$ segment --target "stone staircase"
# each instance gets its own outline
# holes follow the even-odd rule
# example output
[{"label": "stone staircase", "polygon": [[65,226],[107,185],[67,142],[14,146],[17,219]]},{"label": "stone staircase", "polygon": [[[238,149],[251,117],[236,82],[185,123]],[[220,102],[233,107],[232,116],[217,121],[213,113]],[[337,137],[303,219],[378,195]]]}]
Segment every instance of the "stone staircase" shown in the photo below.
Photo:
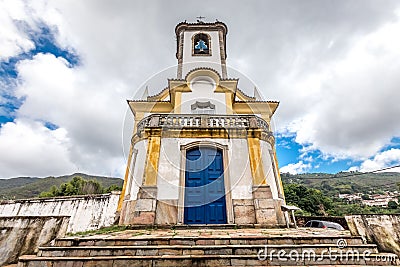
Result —
[{"label": "stone staircase", "polygon": [[254,266],[333,265],[376,265],[397,266],[399,262],[396,255],[387,253],[378,253],[376,245],[370,244],[364,244],[360,237],[353,237],[346,231],[302,228],[296,229],[257,229],[253,228],[239,229],[227,229],[211,228],[207,226],[207,228],[174,230],[170,229],[148,230],[128,230],[116,233],[83,237],[68,237],[57,239],[52,246],[40,247],[37,255],[26,255],[21,257],[17,267],[62,266],[84,267],[91,266],[133,266]]}]

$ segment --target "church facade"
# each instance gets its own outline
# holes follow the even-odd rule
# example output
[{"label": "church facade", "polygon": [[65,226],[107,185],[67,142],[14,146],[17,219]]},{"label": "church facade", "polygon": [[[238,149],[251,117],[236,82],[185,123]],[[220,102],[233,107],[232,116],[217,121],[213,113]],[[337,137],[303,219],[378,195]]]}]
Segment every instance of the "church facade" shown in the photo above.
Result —
[{"label": "church facade", "polygon": [[285,219],[280,206],[285,204],[283,189],[276,158],[275,141],[270,125],[271,119],[279,104],[275,101],[265,101],[255,91],[254,96],[248,96],[238,86],[239,80],[228,76],[226,62],[226,45],[227,26],[221,22],[207,23],[200,21],[196,23],[181,22],[176,27],[177,49],[176,56],[178,61],[177,76],[167,80],[168,86],[155,95],[138,100],[129,100],[128,103],[134,116],[134,127],[123,189],[119,204],[120,224],[165,225],[188,224],[235,224],[239,225],[258,224],[268,226],[276,226],[285,225]]}]

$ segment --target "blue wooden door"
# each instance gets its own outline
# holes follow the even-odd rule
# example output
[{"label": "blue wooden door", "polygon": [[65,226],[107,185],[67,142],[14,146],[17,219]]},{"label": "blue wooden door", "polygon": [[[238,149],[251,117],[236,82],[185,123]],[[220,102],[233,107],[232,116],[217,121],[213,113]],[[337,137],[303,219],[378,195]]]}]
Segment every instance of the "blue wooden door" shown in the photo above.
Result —
[{"label": "blue wooden door", "polygon": [[206,147],[200,147],[188,151],[186,159],[185,184],[185,193],[184,224],[222,224],[226,223],[226,208],[223,167],[222,151],[217,149]]}]

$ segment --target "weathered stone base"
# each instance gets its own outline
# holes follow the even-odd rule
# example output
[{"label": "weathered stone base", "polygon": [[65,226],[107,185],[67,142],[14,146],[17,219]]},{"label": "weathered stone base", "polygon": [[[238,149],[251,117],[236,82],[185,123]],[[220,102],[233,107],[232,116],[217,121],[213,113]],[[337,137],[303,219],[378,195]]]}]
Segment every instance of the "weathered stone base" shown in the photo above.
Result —
[{"label": "weathered stone base", "polygon": [[262,186],[253,187],[253,197],[256,223],[259,224],[269,226],[277,226],[285,224],[285,220],[284,215],[280,207],[285,203],[282,199],[273,199],[271,190],[269,185],[260,185]]},{"label": "weathered stone base", "polygon": [[234,222],[236,224],[255,224],[256,222],[254,204],[253,199],[233,199],[232,202],[233,202]]},{"label": "weathered stone base", "polygon": [[[156,200],[157,196],[157,187],[143,187],[139,191],[137,200],[124,200],[119,223],[123,225],[131,224],[132,225],[176,225],[178,222],[178,200]],[[281,199],[273,199],[270,187],[268,186],[253,187],[253,199],[232,199],[233,215],[233,223],[237,225],[246,225],[255,224],[268,227],[279,227],[285,225],[285,220],[283,212],[281,210],[281,206],[285,202]]]},{"label": "weathered stone base", "polygon": [[134,213],[134,209],[136,202],[136,200],[124,200],[121,210],[119,220],[119,224],[121,225],[125,225],[130,224],[130,214]]},{"label": "weathered stone base", "polygon": [[142,186],[139,190],[137,200],[125,200],[121,212],[119,224],[122,225],[132,224],[147,225],[154,225],[155,223],[157,204],[157,186]]},{"label": "weathered stone base", "polygon": [[155,224],[160,225],[176,225],[177,223],[178,211],[178,201],[176,200],[157,200],[156,216],[155,220]]}]

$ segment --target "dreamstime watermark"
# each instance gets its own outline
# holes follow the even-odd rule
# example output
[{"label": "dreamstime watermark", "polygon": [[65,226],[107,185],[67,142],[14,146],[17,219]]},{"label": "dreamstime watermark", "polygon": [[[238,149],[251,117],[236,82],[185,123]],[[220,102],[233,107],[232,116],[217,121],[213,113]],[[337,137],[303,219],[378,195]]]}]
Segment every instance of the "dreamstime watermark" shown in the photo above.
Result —
[{"label": "dreamstime watermark", "polygon": [[264,249],[260,249],[257,254],[259,260],[280,261],[308,261],[319,262],[328,260],[331,261],[338,261],[342,262],[355,261],[357,262],[362,261],[369,262],[367,261],[384,262],[395,262],[398,257],[394,254],[377,254],[369,249],[366,249],[361,252],[357,249],[351,248],[347,248],[347,243],[345,239],[339,239],[337,242],[337,249],[329,247],[329,248],[321,250],[311,249],[301,249],[301,251],[294,249],[290,250],[284,249],[273,249],[267,245],[265,245]]}]

